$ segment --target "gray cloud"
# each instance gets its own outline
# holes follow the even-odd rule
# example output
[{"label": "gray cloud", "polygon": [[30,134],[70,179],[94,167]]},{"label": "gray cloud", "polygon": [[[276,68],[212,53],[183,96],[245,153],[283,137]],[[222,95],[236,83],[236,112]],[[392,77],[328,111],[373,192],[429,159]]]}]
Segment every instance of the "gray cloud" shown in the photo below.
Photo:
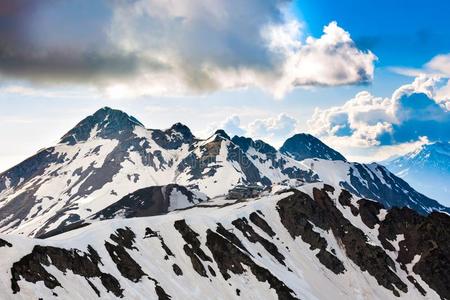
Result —
[{"label": "gray cloud", "polygon": [[0,24],[0,73],[4,79],[12,78],[48,83],[76,83],[97,85],[117,95],[170,94],[202,93],[223,89],[251,86],[257,86],[280,96],[296,86],[353,84],[370,81],[373,75],[373,62],[376,58],[372,53],[358,50],[348,34],[334,23],[324,28],[324,36],[317,39],[309,38],[301,42],[301,24],[286,13],[288,0],[272,0],[268,1],[252,0],[245,1],[193,0],[188,1],[136,0],[125,1],[113,0],[90,1],[86,0],[4,0],[0,5],[2,20]]}]

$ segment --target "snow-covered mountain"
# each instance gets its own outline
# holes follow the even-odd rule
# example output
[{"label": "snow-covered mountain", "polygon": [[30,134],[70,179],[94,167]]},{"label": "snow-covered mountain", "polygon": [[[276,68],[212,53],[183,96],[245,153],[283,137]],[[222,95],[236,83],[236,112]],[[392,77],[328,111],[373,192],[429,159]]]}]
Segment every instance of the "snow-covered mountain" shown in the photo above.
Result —
[{"label": "snow-covered mountain", "polygon": [[178,123],[166,130],[146,129],[139,121],[123,112],[109,108],[103,108],[82,121],[66,134],[56,146],[45,149],[0,175],[0,232],[8,232],[21,233],[32,236],[40,236],[61,226],[64,227],[87,218],[113,204],[127,195],[139,189],[176,183],[189,187],[212,197],[224,194],[235,185],[243,183],[258,183],[266,186],[276,181],[292,178],[300,178],[305,181],[317,181],[317,176],[301,163],[288,158],[270,174],[266,174],[254,165],[251,159],[223,132],[219,131],[206,140],[196,139],[187,127]]},{"label": "snow-covered mountain", "polygon": [[[312,137],[295,136],[279,151],[266,143],[243,137],[230,137],[221,129],[205,140],[196,138],[187,127],[179,123],[166,130],[146,129],[139,121],[123,112],[106,107],[83,120],[65,135],[57,145],[43,150],[23,162],[0,175],[0,232],[22,234],[35,237],[41,237],[84,222],[112,207],[126,196],[146,188],[176,184],[196,193],[201,193],[211,198],[227,194],[228,190],[239,184],[256,184],[267,187],[281,182],[293,185],[320,181],[338,187],[344,187],[359,196],[379,201],[387,207],[398,206],[409,206],[421,213],[428,213],[434,210],[449,210],[436,202],[417,192],[402,180],[377,164],[365,165],[347,162],[317,139]],[[302,156],[292,156],[305,148],[305,159],[299,160]],[[184,204],[195,205],[195,200]],[[169,210],[163,209],[158,213],[165,213]]]},{"label": "snow-covered mountain", "polygon": [[[302,165],[307,167],[309,171],[316,175],[319,180],[336,187],[342,187],[359,196],[377,201],[388,207],[409,207],[421,213],[426,214],[434,210],[450,212],[449,208],[444,206],[413,189],[408,183],[391,173],[383,166],[375,163],[369,164],[363,164],[346,161],[341,155],[324,144],[316,138],[310,138],[310,135],[296,135],[287,143],[291,149],[324,149],[326,154],[320,156],[326,158],[309,158],[301,160]],[[257,166],[266,173],[270,173],[270,171],[277,168],[279,157],[283,160],[294,159],[289,156],[282,154],[284,145],[279,152],[269,145],[261,141],[254,142],[248,138],[242,138],[234,137],[232,141],[254,160],[255,166],[260,162],[264,162],[266,167]],[[307,142],[308,146],[300,145],[296,146],[292,141],[296,140],[300,142],[304,140],[303,138],[298,139],[297,136],[307,136]],[[306,150],[305,158],[311,155],[310,150]],[[299,174],[300,179],[303,175]]]},{"label": "snow-covered mountain", "polygon": [[174,211],[166,215],[127,219],[125,214],[113,220],[105,220],[43,240],[9,234],[0,236],[0,291],[1,299],[150,299],[334,299],[450,299],[449,253],[450,249],[450,217],[443,213],[433,213],[425,217],[408,208],[385,210],[379,203],[358,198],[345,190],[320,183],[309,183],[294,189],[287,190],[274,186],[278,193],[268,193],[256,199],[234,201],[219,197],[187,209]]},{"label": "snow-covered mountain", "polygon": [[[416,191],[381,165],[351,163],[317,139],[306,135],[296,135],[279,150],[262,141],[238,136],[231,138],[221,129],[205,140],[196,138],[186,126],[178,123],[166,130],[146,129],[141,122],[121,111],[103,108],[82,121],[66,134],[57,145],[47,148],[0,175],[0,299],[172,299],[450,299],[450,215],[450,210]],[[228,190],[238,185],[258,185],[264,188],[256,198],[233,200],[227,198]]]},{"label": "snow-covered mountain", "polygon": [[446,205],[450,205],[450,142],[436,142],[421,146],[415,150],[405,155],[383,162],[389,170],[408,182],[417,190],[437,200]]},{"label": "snow-covered mountain", "polygon": [[361,197],[378,201],[388,208],[393,207],[408,207],[413,209],[422,214],[427,214],[433,211],[441,211],[450,212],[449,208],[426,196],[418,192],[402,179],[396,176],[383,166],[377,163],[365,164],[352,162],[336,161],[317,159],[308,159],[301,162],[309,166],[311,170],[318,174],[322,181],[332,185],[342,187]]}]

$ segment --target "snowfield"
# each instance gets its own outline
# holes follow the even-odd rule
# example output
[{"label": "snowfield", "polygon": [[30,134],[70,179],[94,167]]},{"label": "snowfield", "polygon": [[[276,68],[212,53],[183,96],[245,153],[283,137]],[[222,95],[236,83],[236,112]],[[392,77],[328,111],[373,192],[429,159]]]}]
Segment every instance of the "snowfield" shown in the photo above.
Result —
[{"label": "snowfield", "polygon": [[[264,280],[255,276],[248,265],[243,264],[243,273],[227,271],[230,275],[227,280],[223,276],[215,255],[207,245],[207,230],[216,231],[219,223],[239,241],[248,253],[239,248],[237,242],[233,243],[234,248],[243,253],[257,265],[266,269],[291,290],[290,299],[424,299],[424,295],[406,278],[412,274],[426,293],[426,299],[437,299],[441,298],[412,269],[421,260],[419,255],[414,258],[404,271],[396,260],[399,250],[399,244],[405,237],[393,239],[394,251],[384,250],[395,263],[395,274],[407,287],[407,292],[399,291],[399,298],[390,290],[380,285],[375,277],[365,271],[347,256],[345,247],[332,231],[324,230],[312,223],[314,231],[327,241],[327,250],[343,263],[345,271],[338,274],[327,268],[316,256],[318,249],[312,250],[310,245],[298,237],[293,238],[281,220],[278,210],[279,201],[294,195],[293,190],[276,195],[268,194],[259,198],[236,202],[219,197],[197,207],[172,212],[162,216],[100,221],[83,228],[71,231],[43,240],[31,239],[10,234],[1,236],[2,240],[9,242],[13,247],[4,246],[0,248],[2,273],[0,277],[2,299],[94,299],[98,297],[88,281],[96,288],[102,299],[113,299],[118,298],[103,286],[100,279],[74,274],[70,265],[64,266],[67,270],[55,267],[50,259],[48,266],[43,264],[45,270],[61,284],[52,289],[45,286],[44,281],[29,282],[21,275],[17,283],[21,290],[14,294],[11,288],[11,266],[32,251],[33,247],[39,246],[78,250],[87,253],[90,245],[100,257],[99,269],[117,279],[125,299],[165,299],[155,291],[155,286],[159,286],[173,299],[278,299],[277,291]],[[131,244],[122,248],[142,271],[143,275],[137,281],[126,278],[105,247],[106,243],[119,244]],[[184,220],[188,227],[199,236],[193,238],[199,241],[199,247],[210,260],[203,261],[198,254],[194,254],[206,271],[204,277],[194,270],[193,264],[185,249],[188,243],[174,225],[178,220]],[[377,227],[370,229],[362,220],[360,215],[356,216],[351,213],[349,207],[341,205],[337,199],[342,191],[338,189],[327,193],[332,201],[352,225],[364,231],[369,243],[382,248]],[[278,250],[271,252],[259,242],[254,242],[234,225],[232,221],[244,218],[249,221],[253,212],[266,221],[273,233],[269,234],[254,222],[248,221],[256,235],[272,244]],[[298,189],[312,197],[315,189],[325,188],[322,183],[304,185]],[[112,238],[120,229],[132,232],[133,236],[129,241]],[[284,257],[283,264],[273,256],[274,252]],[[174,272],[174,264],[183,272],[181,276]],[[150,238],[147,227],[156,234]],[[352,204],[357,205],[357,198],[352,198]]]}]

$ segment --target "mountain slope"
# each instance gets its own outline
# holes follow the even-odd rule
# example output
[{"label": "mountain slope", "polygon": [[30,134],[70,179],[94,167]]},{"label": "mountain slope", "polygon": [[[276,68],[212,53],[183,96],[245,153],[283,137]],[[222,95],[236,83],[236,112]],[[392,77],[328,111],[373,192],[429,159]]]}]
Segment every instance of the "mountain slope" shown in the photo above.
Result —
[{"label": "mountain slope", "polygon": [[0,232],[12,232],[35,236],[41,236],[60,227],[65,227],[81,221],[113,204],[128,194],[139,189],[176,183],[195,189],[211,197],[225,194],[235,185],[245,183],[259,184],[269,186],[273,180],[301,177],[304,181],[318,181],[314,174],[300,163],[290,160],[288,172],[279,167],[275,172],[277,176],[268,176],[254,165],[250,158],[222,131],[205,140],[197,140],[187,127],[178,123],[166,130],[157,130],[147,129],[137,120],[120,111],[104,108],[82,121],[62,138],[60,143],[42,151],[13,168],[0,175]]},{"label": "mountain slope", "polygon": [[387,211],[375,202],[357,198],[344,190],[314,182],[295,189],[255,199],[233,202],[218,198],[203,205],[161,216],[127,219],[105,220],[43,241],[9,235],[0,236],[1,270],[0,279],[2,299],[58,298],[63,299],[131,298],[160,299],[309,299],[437,299],[450,297],[448,268],[449,264],[450,216],[439,213],[422,216],[409,209],[395,209]]},{"label": "mountain slope", "polygon": [[379,201],[387,206],[405,206],[415,209],[421,213],[428,213],[434,210],[446,211],[450,210],[410,188],[407,184],[383,168],[372,165],[363,165],[342,160],[328,160],[339,155],[315,138],[298,139],[304,135],[294,136],[295,146],[306,151],[304,157],[316,155],[327,159],[305,159],[301,161],[282,153],[266,143],[243,137],[230,137],[221,129],[206,140],[197,139],[184,124],[177,123],[167,130],[147,129],[139,121],[123,112],[106,107],[86,118],[66,134],[57,145],[46,149],[0,175],[0,232],[21,234],[38,237],[81,223],[130,194],[142,189],[177,184],[185,187],[192,192],[200,192],[211,198],[227,194],[230,189],[239,184],[255,184],[269,188],[274,184],[283,183],[295,186],[306,183],[321,181],[337,187],[344,187],[358,195]]},{"label": "mountain slope", "polygon": [[408,182],[412,186],[419,191],[437,200],[446,205],[450,205],[450,143],[437,142],[430,144],[424,145],[409,153],[388,161],[382,162],[389,170]]},{"label": "mountain slope", "polygon": [[367,164],[339,161],[334,161],[319,159],[307,159],[302,162],[318,174],[321,180],[333,186],[339,186],[346,189],[359,196],[377,201],[388,207],[408,207],[422,214],[427,214],[433,211],[442,211],[450,213],[450,208],[442,205],[436,201],[416,191],[406,182],[389,171],[383,166],[376,163]]},{"label": "mountain slope", "polygon": [[[267,162],[268,159],[265,153],[257,152],[250,152],[248,147],[245,151],[237,141],[237,137],[232,139],[222,130],[218,130],[214,135],[204,141],[200,141],[193,145],[193,149],[179,164],[177,168],[177,175],[174,181],[193,189],[198,190],[212,197],[214,196],[227,194],[229,189],[238,184],[258,184],[264,186],[270,186],[271,184],[290,179],[300,179],[307,182],[313,182],[318,180],[317,176],[309,169],[301,163],[285,157],[278,154],[277,163]],[[267,163],[272,166],[266,166]]]},{"label": "mountain slope", "polygon": [[[317,156],[328,157],[324,159],[319,158],[305,159],[300,162],[304,168],[305,167],[315,174],[319,180],[333,186],[345,188],[359,196],[377,201],[388,207],[409,207],[423,214],[429,213],[433,211],[445,211],[450,213],[450,209],[420,193],[415,190],[407,183],[390,172],[384,167],[378,164],[364,164],[349,162],[344,159],[338,159],[340,154],[329,148],[317,139],[308,137],[310,135],[295,135],[284,144],[292,145],[295,140],[295,146],[299,149],[321,149],[326,146],[325,154]],[[254,141],[248,138],[240,137],[234,137],[233,142],[241,147],[254,161],[255,165],[262,164],[259,168],[267,170],[264,172],[268,174],[279,165],[289,164],[289,161],[296,161],[289,157],[281,154],[283,147],[278,152],[271,146],[261,141]],[[284,165],[285,172],[289,172],[289,167]],[[305,157],[311,154],[311,151],[307,150]],[[273,182],[281,182],[284,180],[280,179]],[[302,137],[307,136],[306,140],[298,137]],[[306,142],[306,146],[301,144]],[[337,159],[329,159],[333,157]]]}]

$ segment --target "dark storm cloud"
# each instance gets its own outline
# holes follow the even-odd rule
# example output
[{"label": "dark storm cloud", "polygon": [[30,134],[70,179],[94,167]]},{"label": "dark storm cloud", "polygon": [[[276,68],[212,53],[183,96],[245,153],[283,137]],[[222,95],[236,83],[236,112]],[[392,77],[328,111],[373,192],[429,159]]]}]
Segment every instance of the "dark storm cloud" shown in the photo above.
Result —
[{"label": "dark storm cloud", "polygon": [[88,5],[88,1],[83,0],[79,1],[31,0],[5,0],[0,3],[0,72],[4,77],[23,78],[34,81],[51,82],[73,82],[97,80],[105,76],[123,76],[134,73],[140,64],[153,64],[157,67],[158,63],[141,61],[139,57],[131,53],[119,53],[108,40],[106,33],[103,29],[103,22],[107,22],[111,13],[99,10],[111,8],[106,1],[99,6],[99,1],[94,5]]}]

